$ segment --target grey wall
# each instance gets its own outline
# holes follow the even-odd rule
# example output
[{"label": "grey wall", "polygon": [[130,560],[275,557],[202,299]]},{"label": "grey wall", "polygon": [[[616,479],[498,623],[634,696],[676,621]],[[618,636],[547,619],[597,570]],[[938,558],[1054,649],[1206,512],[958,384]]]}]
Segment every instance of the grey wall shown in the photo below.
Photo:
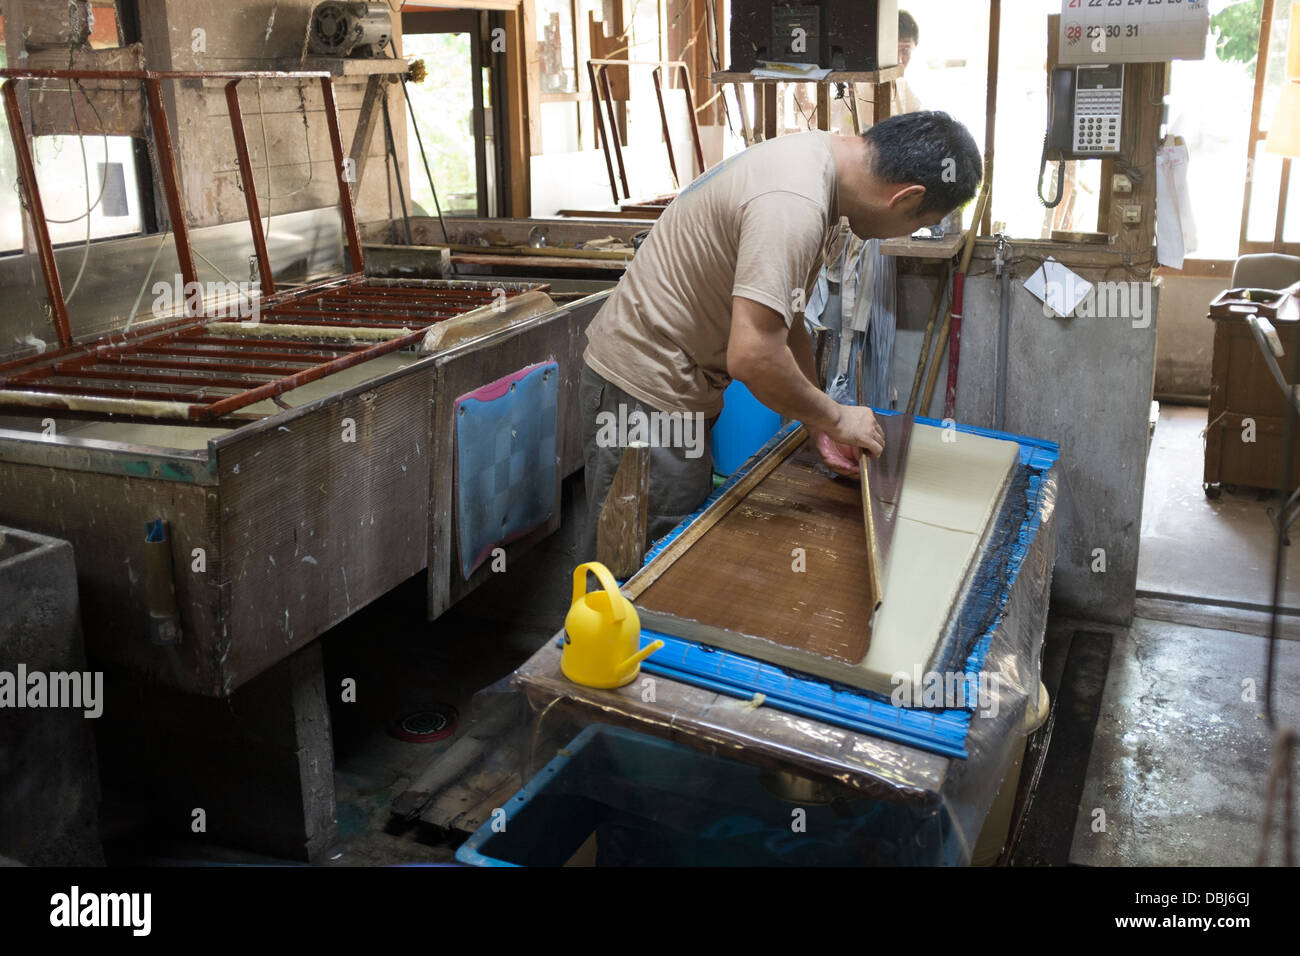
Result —
[{"label": "grey wall", "polygon": [[1231,285],[1228,277],[1165,276],[1160,279],[1161,287],[1156,356],[1155,393],[1162,401],[1203,403],[1208,401],[1210,383],[1213,340],[1213,325],[1206,317],[1209,303],[1217,295]]}]

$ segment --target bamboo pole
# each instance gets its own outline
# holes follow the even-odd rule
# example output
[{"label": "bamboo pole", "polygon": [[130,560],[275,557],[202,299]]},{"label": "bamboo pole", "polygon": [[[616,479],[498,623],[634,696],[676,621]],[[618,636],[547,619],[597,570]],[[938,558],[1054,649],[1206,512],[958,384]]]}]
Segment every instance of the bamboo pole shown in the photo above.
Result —
[{"label": "bamboo pole", "polygon": [[978,198],[971,227],[967,235],[957,275],[954,279],[954,286],[952,299],[949,303],[934,352],[934,363],[930,368],[922,401],[917,411],[923,415],[928,415],[943,354],[947,344],[953,316],[953,305],[957,297],[957,283],[962,281],[972,259],[977,236],[989,195],[990,184],[986,178]]}]

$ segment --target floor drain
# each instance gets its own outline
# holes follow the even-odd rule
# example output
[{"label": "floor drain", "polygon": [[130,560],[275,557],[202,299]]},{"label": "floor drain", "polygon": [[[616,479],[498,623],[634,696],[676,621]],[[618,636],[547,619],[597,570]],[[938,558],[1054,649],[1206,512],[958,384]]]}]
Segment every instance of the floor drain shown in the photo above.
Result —
[{"label": "floor drain", "polygon": [[457,711],[451,706],[438,704],[409,714],[401,718],[390,730],[393,737],[406,742],[427,743],[442,740],[453,735],[457,726]]}]

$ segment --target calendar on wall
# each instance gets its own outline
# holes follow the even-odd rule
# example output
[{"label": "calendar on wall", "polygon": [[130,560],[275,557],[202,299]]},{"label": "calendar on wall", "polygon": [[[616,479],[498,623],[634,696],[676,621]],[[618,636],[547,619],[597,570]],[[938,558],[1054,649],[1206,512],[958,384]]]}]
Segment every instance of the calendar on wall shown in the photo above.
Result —
[{"label": "calendar on wall", "polygon": [[1204,59],[1209,18],[1209,0],[1062,0],[1058,62],[1062,65],[1103,63],[1151,62],[1179,59]]}]

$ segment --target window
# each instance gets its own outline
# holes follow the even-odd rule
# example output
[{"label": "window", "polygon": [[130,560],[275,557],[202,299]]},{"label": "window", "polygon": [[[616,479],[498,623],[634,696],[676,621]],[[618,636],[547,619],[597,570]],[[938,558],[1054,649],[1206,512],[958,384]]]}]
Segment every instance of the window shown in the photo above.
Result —
[{"label": "window", "polygon": [[[985,140],[990,5],[986,2],[955,5],[941,0],[908,0],[900,5],[917,21],[919,38],[902,79],[910,92],[909,100],[921,109],[946,111],[967,126],[982,153]],[[1004,115],[1003,97],[1024,99],[1033,82],[1045,89],[1043,75],[1046,29],[1044,17],[1028,17],[1028,10],[1009,16],[1004,2],[998,114],[999,141],[1008,134],[1004,129],[1022,123],[1035,127],[1039,144],[1043,135],[1040,117],[1045,115],[1045,107],[1033,115],[1016,115],[1031,108],[1023,103],[1008,104]],[[1009,230],[1020,227],[1037,236],[1041,209],[1029,188],[1031,180],[1027,175],[1022,184],[1030,201],[1019,200],[1019,208],[1030,214],[1013,216],[1018,198],[1009,186],[1005,187],[1005,205],[995,188],[995,218],[1006,218]],[[1031,48],[1008,57],[1005,43],[1029,43],[1037,29],[1037,63]],[[865,118],[864,126],[870,123],[870,107],[858,109]],[[999,148],[996,159],[1000,168],[1006,154]],[[966,209],[967,220],[973,215],[973,202]],[[1035,151],[1032,158],[1036,172],[1039,152]],[[1023,75],[1037,70],[1035,81]],[[1007,23],[1032,19],[1034,23]],[[1003,177],[995,175],[995,187]]]},{"label": "window", "polygon": [[[139,162],[144,153],[141,142],[127,136],[87,134],[37,135],[30,142],[51,240],[56,245],[141,233],[146,228],[145,202],[149,170]],[[30,225],[19,201],[16,160],[7,121],[0,135],[0,254],[21,250]],[[110,0],[91,2],[93,21],[88,43],[95,50],[120,46],[124,38],[115,3]],[[78,126],[86,112],[86,93],[74,84],[67,84],[65,92],[46,92],[44,97],[67,96],[68,107],[63,115]],[[0,66],[8,65],[7,51],[0,49]],[[3,17],[0,17],[0,38],[3,34]]]},{"label": "window", "polygon": [[[658,0],[537,0],[537,37],[541,73],[542,153],[571,152],[598,148],[595,118],[587,64],[590,59],[626,57],[634,61],[653,62],[662,59],[665,3]],[[651,122],[657,132],[659,121],[649,69],[631,71],[631,98],[627,104],[616,103],[616,109],[623,111],[629,136],[638,136],[642,123]],[[601,54],[593,55],[591,37],[593,29],[604,37],[607,49]],[[617,83],[622,79],[611,72],[611,82]],[[667,0],[678,8],[685,6],[676,0]],[[634,115],[646,118],[634,122]]]},{"label": "window", "polygon": [[474,95],[471,62],[472,34],[467,32],[404,33],[402,39],[403,57],[423,59],[429,76],[420,84],[409,84],[408,88],[415,117],[407,116],[408,125],[418,122],[418,141],[414,129],[408,129],[407,146],[412,199],[425,215],[435,215],[434,197],[424,170],[420,147],[422,141],[444,215],[477,215],[478,211],[477,155],[474,122]]},{"label": "window", "polygon": [[[1090,232],[1097,231],[1103,162],[1097,159],[1065,162],[1062,200],[1055,208],[1045,208],[1038,197],[1038,183],[1048,111],[1048,15],[1061,13],[1060,0],[1004,0],[1001,8],[991,221],[1004,223],[1002,231],[1013,237],[1049,240],[1054,230]],[[1051,161],[1043,172],[1043,195],[1052,196],[1057,163]]]},{"label": "window", "polygon": [[[1222,183],[1240,184],[1245,180],[1250,105],[1253,93],[1253,49],[1248,61],[1243,63],[1236,45],[1230,53],[1218,51],[1215,32],[1212,26],[1204,60],[1176,60],[1171,64],[1167,132],[1182,137],[1188,148],[1190,160],[1187,171],[1187,181],[1197,229],[1197,259],[1232,259],[1237,256],[1242,209],[1235,194],[1224,195]],[[1257,20],[1249,26],[1257,32]]]},{"label": "window", "polygon": [[578,73],[576,55],[575,0],[538,0],[536,9],[540,83],[542,94],[577,92],[577,79]]},{"label": "window", "polygon": [[[1285,2],[1266,3],[1262,0],[1242,0],[1211,21],[1220,25],[1220,54],[1229,65],[1242,64],[1251,77],[1253,100],[1243,91],[1241,102],[1251,102],[1259,118],[1253,129],[1238,118],[1236,128],[1245,127],[1238,155],[1239,178],[1247,181],[1240,221],[1239,253],[1280,252],[1300,255],[1300,185],[1293,180],[1290,160],[1265,151],[1264,144],[1284,83],[1291,5]],[[1259,51],[1267,44],[1267,58],[1261,67]],[[1257,32],[1252,45],[1249,30],[1258,22]],[[1194,205],[1199,218],[1206,201]],[[1205,231],[1198,220],[1198,236]],[[1279,217],[1279,203],[1286,202]]]}]

